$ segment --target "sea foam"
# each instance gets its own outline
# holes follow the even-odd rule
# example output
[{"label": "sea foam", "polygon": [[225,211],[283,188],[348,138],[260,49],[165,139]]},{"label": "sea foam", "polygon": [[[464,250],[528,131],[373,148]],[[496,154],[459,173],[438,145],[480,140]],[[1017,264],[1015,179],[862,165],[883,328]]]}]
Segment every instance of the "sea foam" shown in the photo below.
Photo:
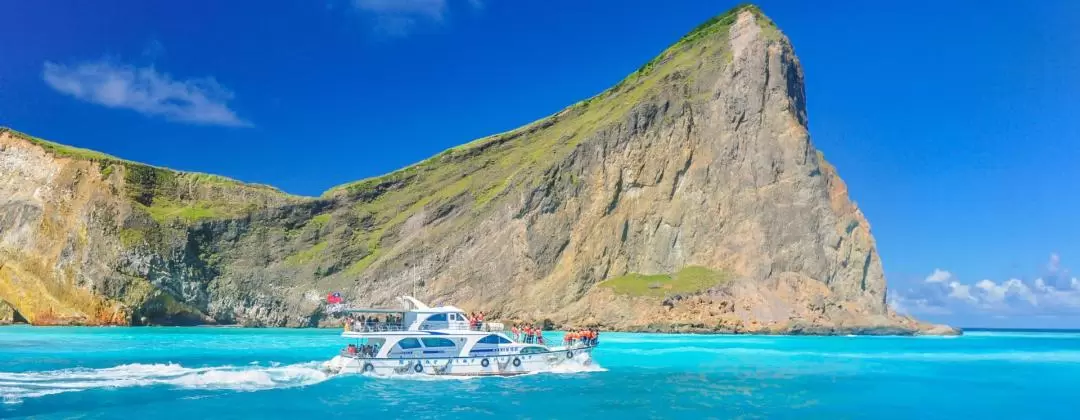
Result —
[{"label": "sea foam", "polygon": [[165,386],[184,389],[226,389],[244,391],[311,385],[326,380],[329,376],[318,368],[318,361],[291,365],[253,366],[227,366],[190,368],[175,364],[128,364],[100,369],[78,368],[36,372],[0,372],[0,397],[6,403],[17,403],[24,399],[64,393],[107,388],[111,389],[144,386]]}]

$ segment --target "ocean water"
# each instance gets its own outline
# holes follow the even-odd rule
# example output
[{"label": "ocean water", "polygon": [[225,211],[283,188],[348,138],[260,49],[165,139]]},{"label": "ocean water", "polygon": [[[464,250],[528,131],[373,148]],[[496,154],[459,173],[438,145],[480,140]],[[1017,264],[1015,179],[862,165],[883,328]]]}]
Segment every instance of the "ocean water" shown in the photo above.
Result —
[{"label": "ocean water", "polygon": [[0,417],[165,419],[238,418],[580,418],[602,414],[606,419],[663,418],[920,418],[1080,419],[1080,332],[975,331],[956,338],[719,336],[604,333],[592,366],[572,366],[556,371],[509,378],[437,378],[408,376],[387,378],[347,375],[327,377],[316,366],[334,355],[343,344],[336,330],[197,328],[64,328],[0,327]]}]

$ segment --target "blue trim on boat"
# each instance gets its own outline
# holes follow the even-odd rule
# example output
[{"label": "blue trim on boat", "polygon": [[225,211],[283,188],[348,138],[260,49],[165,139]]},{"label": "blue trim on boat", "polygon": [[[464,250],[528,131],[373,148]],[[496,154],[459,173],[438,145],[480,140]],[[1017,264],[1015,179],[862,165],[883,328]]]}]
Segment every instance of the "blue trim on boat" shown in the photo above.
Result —
[{"label": "blue trim on boat", "polygon": [[[406,356],[374,358],[376,357],[362,357],[355,355],[341,354],[341,356],[355,359],[366,360],[396,360],[400,361],[419,360],[436,360],[459,359],[471,359],[485,357],[508,357],[531,356],[539,356],[555,354],[564,354],[568,351],[572,351],[576,355],[585,352],[590,352],[598,346],[588,346],[586,347],[579,347],[571,349],[565,349],[556,351],[552,350],[550,351],[526,354],[498,354],[494,356],[481,355],[473,356],[433,357],[404,357]],[[494,351],[498,349],[477,349],[472,352]]]}]

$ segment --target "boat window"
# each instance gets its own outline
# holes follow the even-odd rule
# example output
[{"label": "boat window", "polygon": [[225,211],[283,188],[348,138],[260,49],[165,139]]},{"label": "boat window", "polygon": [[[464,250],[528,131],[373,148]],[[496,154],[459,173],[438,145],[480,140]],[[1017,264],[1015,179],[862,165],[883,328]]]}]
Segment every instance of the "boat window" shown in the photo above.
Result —
[{"label": "boat window", "polygon": [[507,339],[497,335],[489,335],[479,340],[478,343],[487,344],[507,344],[512,342]]},{"label": "boat window", "polygon": [[432,347],[456,347],[454,343],[450,340],[445,338],[436,338],[426,337],[421,339],[425,347],[431,348]]},{"label": "boat window", "polygon": [[458,320],[457,315],[458,314],[452,313],[450,314],[449,315],[449,319],[452,321],[456,321]]},{"label": "boat window", "polygon": [[398,342],[397,346],[403,349],[413,349],[421,347],[420,342],[415,338],[405,338]]},{"label": "boat window", "polygon": [[520,354],[532,354],[541,353],[545,351],[546,350],[540,347],[525,347],[521,349]]},{"label": "boat window", "polygon": [[447,321],[447,315],[444,313],[439,313],[430,316],[427,319],[428,322],[437,322],[441,321],[443,322]]}]

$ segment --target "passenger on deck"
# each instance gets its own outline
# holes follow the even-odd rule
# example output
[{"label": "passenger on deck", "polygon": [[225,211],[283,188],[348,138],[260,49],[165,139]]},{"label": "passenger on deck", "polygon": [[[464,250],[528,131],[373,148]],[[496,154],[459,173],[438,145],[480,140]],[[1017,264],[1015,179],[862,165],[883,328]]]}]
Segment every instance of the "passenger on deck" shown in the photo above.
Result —
[{"label": "passenger on deck", "polygon": [[348,344],[347,348],[346,350],[347,354],[354,355],[357,353],[357,348],[355,344]]},{"label": "passenger on deck", "polygon": [[537,344],[541,344],[541,345],[545,344],[544,341],[542,334],[542,330],[540,328],[536,328],[535,330],[536,336],[536,340]]},{"label": "passenger on deck", "polygon": [[512,326],[511,330],[512,336],[515,341],[520,341],[519,338],[518,334],[519,332],[518,327],[516,324]]}]

